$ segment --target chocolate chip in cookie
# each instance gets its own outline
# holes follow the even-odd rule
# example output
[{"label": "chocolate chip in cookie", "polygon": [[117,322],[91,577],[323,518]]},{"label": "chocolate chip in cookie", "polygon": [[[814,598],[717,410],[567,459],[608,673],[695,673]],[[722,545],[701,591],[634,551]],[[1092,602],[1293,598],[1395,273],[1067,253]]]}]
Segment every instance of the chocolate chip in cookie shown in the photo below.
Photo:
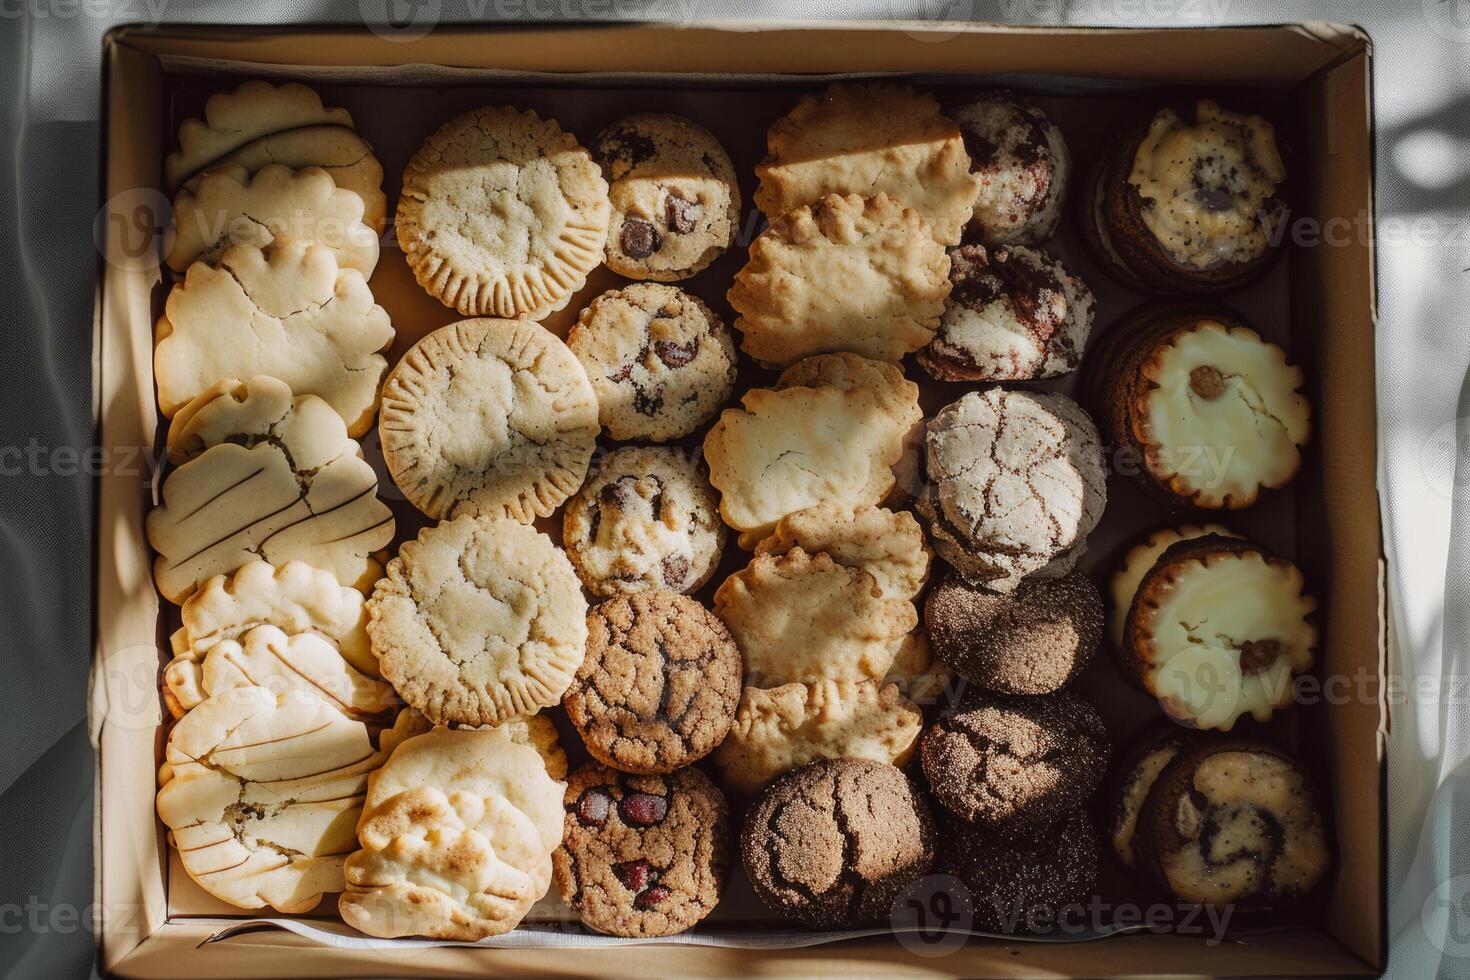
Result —
[{"label": "chocolate chip in cookie", "polygon": [[589,761],[570,775],[565,796],[566,817],[563,843],[553,856],[553,879],[563,900],[591,928],[609,935],[629,937],[669,936],[690,928],[714,909],[728,874],[728,806],[720,790],[698,769],[686,768],[665,776],[633,776]]}]

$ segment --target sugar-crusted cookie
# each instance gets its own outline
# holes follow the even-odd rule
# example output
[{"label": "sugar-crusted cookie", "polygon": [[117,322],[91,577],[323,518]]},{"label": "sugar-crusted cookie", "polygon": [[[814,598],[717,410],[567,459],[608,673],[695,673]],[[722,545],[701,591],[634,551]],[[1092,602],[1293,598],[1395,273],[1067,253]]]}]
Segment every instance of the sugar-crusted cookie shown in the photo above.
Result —
[{"label": "sugar-crusted cookie", "polygon": [[742,546],[752,547],[786,515],[828,500],[856,506],[878,504],[894,484],[893,466],[902,457],[906,434],[921,418],[917,386],[905,380],[898,366],[868,361],[853,355],[822,355],[824,368],[795,365],[788,371],[816,375],[828,370],[848,380],[863,379],[867,384],[800,383],[774,389],[751,389],[743,396],[740,408],[726,409],[703,440],[712,485],[721,492],[721,513],[727,524],[742,532]]},{"label": "sugar-crusted cookie", "polygon": [[388,938],[411,935],[470,941],[510,931],[548,889],[551,878],[551,855],[561,841],[563,783],[549,776],[544,759],[516,724],[475,731],[438,729],[405,741],[371,779],[358,828],[362,847],[345,860],[345,887],[338,909],[346,923],[367,935]]},{"label": "sugar-crusted cookie", "polygon": [[687,594],[706,583],[720,562],[726,533],[718,511],[718,500],[700,460],[690,452],[676,448],[631,446],[615,450],[602,458],[581,489],[569,501],[563,513],[563,546],[587,589],[598,597],[657,588]]},{"label": "sugar-crusted cookie", "polygon": [[608,599],[589,612],[586,655],[563,701],[568,715],[593,757],[626,773],[668,773],[692,763],[713,751],[727,734],[740,698],[742,671],[740,653],[723,622],[692,598],[663,591],[649,591]]},{"label": "sugar-crusted cookie", "polygon": [[157,553],[153,575],[160,592],[172,602],[182,602],[203,582],[260,557],[278,566],[293,559],[307,561],[333,575],[341,584],[366,590],[382,570],[372,555],[392,540],[395,525],[391,511],[376,497],[377,477],[348,434],[341,418],[325,401],[310,395],[295,397],[287,384],[259,375],[247,382],[223,380],[175,413],[167,438],[169,458],[178,466],[163,481],[161,503],[146,518],[147,539]]},{"label": "sugar-crusted cookie", "polygon": [[809,555],[798,547],[780,555],[758,554],[745,568],[726,579],[715,593],[714,610],[728,626],[740,650],[749,684],[765,687],[830,680],[880,679],[887,671],[904,637],[918,623],[914,607],[907,599],[885,597],[872,576],[862,569],[836,564],[828,554]]},{"label": "sugar-crusted cookie", "polygon": [[903,766],[912,755],[924,721],[921,711],[894,686],[868,680],[789,684],[769,689],[746,686],[731,732],[713,755],[727,786],[736,792],[751,794],[782,773],[817,759],[858,758]]},{"label": "sugar-crusted cookie", "polygon": [[971,172],[978,176],[980,185],[967,234],[987,245],[1035,245],[1052,237],[1060,219],[1072,169],[1071,157],[1060,129],[1032,101],[1005,90],[989,90],[945,109],[959,126],[970,161]]},{"label": "sugar-crusted cookie", "polygon": [[629,278],[673,281],[687,278],[704,269],[733,242],[740,220],[740,194],[734,168],[725,150],[708,130],[681,116],[644,112],[621,119],[602,130],[590,148],[608,182],[612,213],[606,247],[606,263],[610,269]]},{"label": "sugar-crusted cookie", "polygon": [[824,502],[782,517],[770,535],[757,545],[756,554],[780,555],[799,547],[809,554],[826,553],[835,563],[869,572],[885,598],[914,599],[927,581],[932,554],[916,519],[908,512],[876,507],[853,507],[833,502]]},{"label": "sugar-crusted cookie", "polygon": [[1064,566],[1047,570],[1053,575],[1070,568],[1086,538],[1101,517],[1106,501],[1106,477],[1098,432],[1086,414],[1066,396],[991,388],[972,392],[948,406],[928,422],[926,461],[931,485],[917,506],[927,521],[935,550],[970,582],[999,591],[1012,591],[1025,576],[1041,572],[1061,556]]},{"label": "sugar-crusted cookie", "polygon": [[195,261],[215,262],[230,245],[263,246],[278,237],[296,238],[319,243],[334,251],[339,267],[354,269],[370,279],[379,258],[378,236],[364,221],[364,200],[352,191],[337,186],[328,172],[316,166],[297,170],[278,164],[269,164],[252,174],[237,164],[225,164],[204,173],[192,189],[181,190],[173,203],[174,238],[165,262],[175,273],[182,273]]},{"label": "sugar-crusted cookie", "polygon": [[735,382],[737,366],[734,342],[721,319],[700,299],[675,287],[652,283],[637,283],[601,294],[580,314],[566,341],[585,369],[598,399],[600,424],[611,438],[619,440],[644,439],[659,442],[686,436],[708,422],[729,398]]},{"label": "sugar-crusted cookie", "polygon": [[554,121],[508,107],[486,107],[449,120],[422,145],[406,165],[396,219],[397,239],[419,284],[446,305],[466,315],[538,319],[564,306],[602,259],[610,212],[606,183],[591,156]]},{"label": "sugar-crusted cookie", "polygon": [[277,238],[263,248],[240,244],[225,251],[217,265],[191,264],[183,281],[172,288],[155,332],[154,372],[160,409],[168,418],[221,378],[269,375],[288,384],[296,395],[316,394],[342,415],[351,436],[360,436],[372,426],[380,383],[388,365],[382,353],[391,343],[395,333],[387,313],[377,305],[360,271],[339,268],[334,253],[325,246],[299,239]]},{"label": "sugar-crusted cookie", "polygon": [[270,906],[288,915],[310,911],[325,894],[343,890],[343,859],[358,845],[354,831],[371,773],[384,763],[396,744],[423,727],[411,712],[401,712],[395,725],[378,733],[362,720],[354,720],[321,698],[299,691],[274,692],[248,685],[219,692],[194,707],[170,729],[155,807],[188,875],[212,895],[238,908],[255,909]]},{"label": "sugar-crusted cookie", "polygon": [[742,861],[756,893],[769,908],[812,929],[850,927],[888,919],[899,896],[932,868],[936,840],[933,818],[920,792],[898,768],[860,758],[815,761],[774,781],[748,815],[741,834]]},{"label": "sugar-crusted cookie", "polygon": [[974,244],[951,249],[951,290],[935,337],[917,356],[918,363],[935,379],[951,381],[1011,381],[1048,379],[1075,371],[1092,328],[1095,301],[1089,288],[1049,254],[1020,246],[992,249]]},{"label": "sugar-crusted cookie", "polygon": [[809,94],[787,115],[773,124],[767,135],[768,155],[756,169],[760,183],[755,193],[756,206],[773,218],[832,193],[886,194],[923,215],[941,244],[958,244],[965,224],[970,220],[979,185],[957,125],[942,115],[934,98],[905,85],[886,82],[846,83],[833,83],[821,95]]},{"label": "sugar-crusted cookie", "polygon": [[470,514],[511,517],[524,523],[548,515],[582,485],[598,432],[596,400],[583,368],[561,340],[537,325],[523,320],[474,319],[455,322],[427,335],[405,354],[384,383],[379,431],[386,464],[400,490],[425,514],[437,518]]},{"label": "sugar-crusted cookie", "polygon": [[895,361],[931,341],[950,291],[949,258],[920,214],[882,193],[873,197],[829,195],[781,215],[751,244],[748,262],[738,274],[727,298],[739,315],[733,326],[742,333],[741,348],[760,362],[785,365],[811,354],[845,350],[880,360]]},{"label": "sugar-crusted cookie", "polygon": [[383,675],[407,702],[437,724],[492,725],[518,714],[531,714],[558,703],[581,663],[587,636],[586,603],[571,564],[546,535],[516,521],[467,515],[424,529],[414,541],[405,542],[368,599],[368,632]]},{"label": "sugar-crusted cookie", "polygon": [[631,937],[669,936],[687,930],[708,915],[717,904],[729,870],[728,806],[721,791],[697,768],[685,768],[668,775],[629,775],[589,761],[570,776],[564,799],[565,819],[562,844],[553,855],[554,880],[561,897],[586,926],[604,934]]}]

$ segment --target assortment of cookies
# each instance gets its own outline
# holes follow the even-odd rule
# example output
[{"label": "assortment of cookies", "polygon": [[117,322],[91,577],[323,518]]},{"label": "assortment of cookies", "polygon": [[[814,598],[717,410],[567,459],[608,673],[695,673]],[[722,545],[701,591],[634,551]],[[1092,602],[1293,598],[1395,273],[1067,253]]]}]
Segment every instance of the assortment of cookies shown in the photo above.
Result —
[{"label": "assortment of cookies", "polygon": [[[738,870],[772,914],[813,930],[879,924],[930,873],[962,882],[979,928],[1003,932],[1096,892],[1103,852],[1185,902],[1275,908],[1301,901],[1331,865],[1330,837],[1313,777],[1279,746],[1223,732],[1282,710],[1318,651],[1314,600],[1298,567],[1217,523],[1164,528],[1129,549],[1103,595],[1078,564],[1108,505],[1108,451],[1137,454],[1136,478],[1161,506],[1235,510],[1253,504],[1297,475],[1311,424],[1301,371],[1230,309],[1197,304],[1146,308],[1095,337],[1093,290],[1047,248],[1064,213],[1073,160],[1062,132],[1034,102],[1002,89],[941,101],[902,82],[842,82],[805,96],[770,128],[752,199],[768,219],[720,298],[682,286],[736,245],[743,218],[740,175],[715,133],[682,116],[643,112],[608,123],[586,148],[555,120],[513,107],[482,107],[444,122],[405,163],[393,234],[416,283],[465,318],[425,333],[390,365],[395,326],[371,293],[388,211],[381,166],[349,115],[301,84],[249,81],[183,122],[163,175],[175,198],[170,287],[156,331],[155,376],[171,465],[147,522],[158,592],[180,608],[163,677],[169,727],[156,807],[187,874],[231,906],[303,913],[334,893],[342,920],[367,935],[475,941],[514,930],[549,892],[591,931],[622,937],[666,937],[701,924]],[[1086,229],[1106,268],[1135,290],[1215,293],[1262,273],[1274,255],[1286,171],[1269,123],[1204,102],[1161,111],[1105,153],[1086,190]],[[1110,767],[1113,738],[1081,687],[1103,647],[1167,717]],[[360,443],[376,428],[385,473],[422,519],[401,530]],[[586,301],[565,340],[538,322],[576,299]],[[630,281],[587,298],[583,288],[600,265]],[[1077,375],[1081,401],[1038,385]]]}]

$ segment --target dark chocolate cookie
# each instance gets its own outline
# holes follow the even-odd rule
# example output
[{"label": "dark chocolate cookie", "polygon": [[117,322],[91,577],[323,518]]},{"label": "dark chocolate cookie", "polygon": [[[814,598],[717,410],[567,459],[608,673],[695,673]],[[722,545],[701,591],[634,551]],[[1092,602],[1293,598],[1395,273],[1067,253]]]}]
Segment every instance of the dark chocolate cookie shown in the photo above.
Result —
[{"label": "dark chocolate cookie", "polygon": [[1043,829],[1088,799],[1100,783],[1108,766],[1109,742],[1102,720],[1093,705],[1069,692],[1032,696],[968,695],[953,712],[942,717],[922,735],[920,750],[921,766],[938,801],[962,819],[992,827]]},{"label": "dark chocolate cookie", "polygon": [[708,915],[717,903],[728,873],[728,806],[720,790],[700,771],[689,767],[667,776],[632,776],[589,762],[570,774],[565,799],[566,812],[563,842],[553,856],[554,881],[562,898],[587,926],[609,935],[632,937],[668,936],[686,930]]},{"label": "dark chocolate cookie", "polygon": [[563,703],[591,755],[606,764],[630,773],[652,774],[673,772],[716,749],[733,723],[741,692],[742,662],[738,647],[722,622],[693,598],[664,591],[648,591],[611,598],[589,611],[586,655]]},{"label": "dark chocolate cookie", "polygon": [[1004,933],[1043,931],[1063,917],[1067,906],[1086,903],[1096,889],[1099,864],[1099,849],[1094,827],[1082,808],[1065,813],[1054,827],[1042,833],[1031,830],[994,830],[947,817],[941,818],[942,841],[937,870],[954,875],[970,889],[976,927]]},{"label": "dark chocolate cookie", "polygon": [[1073,680],[1090,660],[1102,636],[1103,608],[1099,592],[1085,575],[1075,572],[1059,578],[1027,577],[1013,593],[1000,593],[968,584],[958,575],[949,575],[928,595],[923,618],[936,656],[973,683],[996,693],[1033,695],[1054,692]]},{"label": "dark chocolate cookie", "polygon": [[748,815],[741,835],[742,856],[748,878],[768,908],[817,930],[872,923],[889,915],[896,897],[930,870],[934,854],[934,821],[919,791],[898,768],[867,760],[831,759],[814,762],[789,772],[771,783]]}]

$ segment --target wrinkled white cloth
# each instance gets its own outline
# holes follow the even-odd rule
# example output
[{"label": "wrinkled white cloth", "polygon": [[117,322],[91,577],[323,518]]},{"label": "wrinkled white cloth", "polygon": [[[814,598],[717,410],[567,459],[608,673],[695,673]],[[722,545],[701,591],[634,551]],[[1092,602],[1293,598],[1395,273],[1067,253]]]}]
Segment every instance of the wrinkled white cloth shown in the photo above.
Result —
[{"label": "wrinkled white cloth", "polygon": [[540,19],[894,18],[1126,26],[1333,21],[1360,24],[1375,40],[1379,246],[1378,385],[1381,489],[1396,651],[1394,670],[1404,696],[1393,706],[1389,796],[1392,977],[1470,976],[1470,834],[1470,773],[1470,457],[1470,387],[1470,328],[1470,2],[1462,0],[1302,2],[1287,0],[738,0],[268,0],[249,5],[187,0],[5,0],[0,11],[0,314],[7,379],[0,387],[0,639],[7,702],[6,752],[0,754],[0,824],[9,845],[0,867],[0,971],[15,976],[76,976],[91,969],[91,758],[85,730],[85,679],[90,659],[88,591],[81,571],[91,563],[91,490],[85,451],[93,439],[90,387],[101,38],[114,24],[148,22],[312,22],[382,20],[390,9],[399,22]]}]

